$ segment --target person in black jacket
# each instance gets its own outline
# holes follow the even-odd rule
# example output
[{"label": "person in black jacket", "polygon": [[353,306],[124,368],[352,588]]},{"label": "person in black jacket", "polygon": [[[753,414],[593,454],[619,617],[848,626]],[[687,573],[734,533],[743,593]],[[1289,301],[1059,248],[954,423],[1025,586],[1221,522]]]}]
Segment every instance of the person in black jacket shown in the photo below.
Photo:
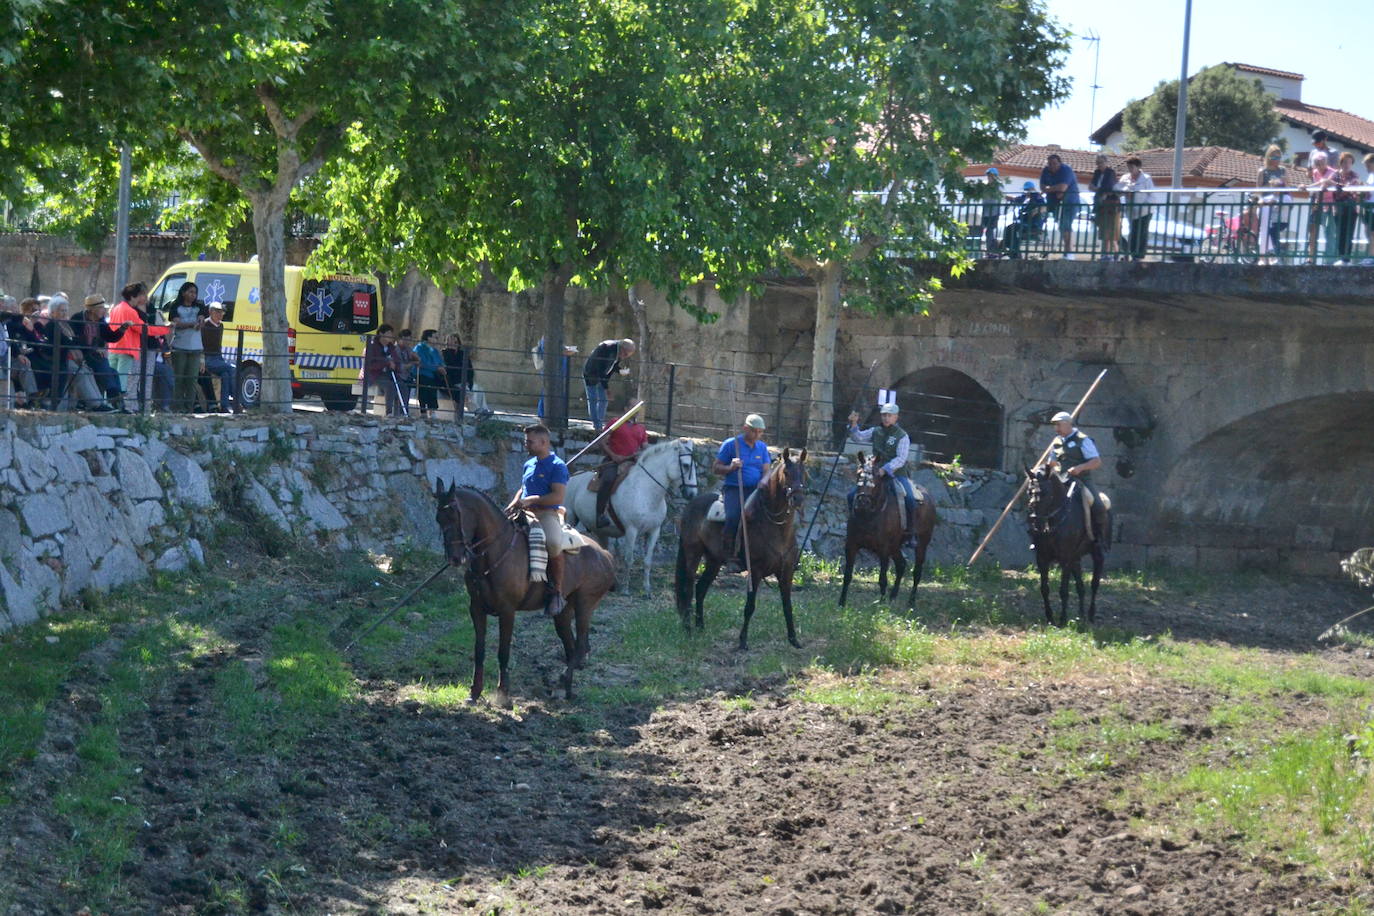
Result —
[{"label": "person in black jacket", "polygon": [[475,382],[475,369],[470,353],[463,345],[460,335],[453,333],[447,338],[446,345],[441,351],[445,365],[446,387],[448,397],[453,401],[455,417],[457,416],[460,404],[466,405],[470,398],[474,411],[474,416],[479,420],[492,416],[494,412],[487,405],[484,392]]},{"label": "person in black jacket", "polygon": [[629,369],[622,366],[622,361],[629,359],[636,351],[636,343],[630,338],[625,339],[603,341],[592,350],[584,364],[583,375],[590,419],[595,433],[602,433],[608,396],[608,383],[612,376],[618,372],[625,374]]},{"label": "person in black jacket", "polygon": [[[49,319],[41,330],[46,341],[35,350],[35,363],[39,386],[45,387],[58,403],[59,409],[67,404],[80,403],[92,410],[106,412],[113,410],[105,401],[86,362],[86,358],[75,330],[68,318],[69,301],[64,294],[58,293],[51,297],[48,305]],[[54,366],[54,356],[61,364]]]},{"label": "person in black jacket", "polygon": [[103,296],[93,295],[85,298],[84,310],[69,320],[78,342],[84,362],[94,376],[98,387],[112,404],[122,404],[122,389],[118,375],[108,361],[107,345],[120,339],[129,323],[112,328],[107,323],[107,304]]},{"label": "person in black jacket", "polygon": [[[40,340],[39,335],[34,331],[31,320],[21,312],[21,308],[12,297],[5,297],[0,304],[0,324],[4,325],[8,358],[7,368],[11,382],[15,388],[13,397],[5,400],[20,408],[27,407],[37,388],[30,357],[34,347]],[[37,300],[25,300],[35,305]]]}]

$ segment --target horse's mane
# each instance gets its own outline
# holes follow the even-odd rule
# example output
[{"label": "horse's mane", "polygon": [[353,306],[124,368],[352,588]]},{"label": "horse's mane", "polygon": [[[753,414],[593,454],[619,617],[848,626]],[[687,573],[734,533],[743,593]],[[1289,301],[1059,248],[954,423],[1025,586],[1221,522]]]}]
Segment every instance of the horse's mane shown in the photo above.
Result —
[{"label": "horse's mane", "polygon": [[459,492],[469,493],[474,495],[487,503],[490,508],[498,515],[504,517],[504,511],[489,494],[482,490],[469,485],[458,485],[456,489]]},{"label": "horse's mane", "polygon": [[666,451],[669,447],[678,445],[680,439],[675,438],[667,438],[654,444],[646,446],[639,454],[640,459],[659,452]]}]

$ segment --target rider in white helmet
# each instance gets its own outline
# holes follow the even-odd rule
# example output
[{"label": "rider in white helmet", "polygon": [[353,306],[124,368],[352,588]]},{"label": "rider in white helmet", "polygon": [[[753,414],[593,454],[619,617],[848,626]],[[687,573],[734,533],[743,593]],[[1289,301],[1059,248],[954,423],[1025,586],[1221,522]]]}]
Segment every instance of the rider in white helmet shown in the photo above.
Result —
[{"label": "rider in white helmet", "polygon": [[1087,436],[1076,427],[1073,415],[1061,410],[1053,416],[1051,421],[1057,434],[1050,447],[1050,457],[1045,464],[1048,469],[1061,471],[1080,484],[1090,536],[1096,539],[1098,535],[1095,525],[1100,524],[1101,501],[1091,478],[1091,472],[1102,467],[1100,454],[1092,438]]}]

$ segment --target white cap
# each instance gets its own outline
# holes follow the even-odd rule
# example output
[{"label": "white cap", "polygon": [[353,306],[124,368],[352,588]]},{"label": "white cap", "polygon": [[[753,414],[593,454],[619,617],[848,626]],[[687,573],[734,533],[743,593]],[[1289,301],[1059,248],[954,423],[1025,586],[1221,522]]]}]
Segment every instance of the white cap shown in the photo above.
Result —
[{"label": "white cap", "polygon": [[744,425],[760,430],[766,429],[764,420],[759,414],[749,414],[744,421]]},{"label": "white cap", "polygon": [[899,414],[899,406],[894,402],[888,402],[880,406],[880,414],[889,414],[894,415]]},{"label": "white cap", "polygon": [[1065,411],[1060,411],[1053,416],[1051,420],[1052,423],[1067,422],[1074,423],[1074,417],[1069,413]]}]

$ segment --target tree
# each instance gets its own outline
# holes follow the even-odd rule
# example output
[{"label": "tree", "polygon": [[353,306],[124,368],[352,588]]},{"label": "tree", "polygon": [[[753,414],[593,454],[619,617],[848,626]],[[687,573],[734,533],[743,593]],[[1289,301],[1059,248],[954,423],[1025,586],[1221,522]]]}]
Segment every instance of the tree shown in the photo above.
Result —
[{"label": "tree", "polygon": [[959,169],[967,162],[983,160],[1068,87],[1056,73],[1066,50],[1064,33],[1049,20],[1040,0],[929,0],[918,8],[876,0],[824,0],[838,91],[854,99],[847,120],[837,124],[824,157],[798,166],[803,175],[798,191],[809,217],[798,226],[787,249],[790,262],[815,282],[817,295],[808,440],[813,446],[825,443],[840,408],[834,401],[834,354],[843,303],[886,313],[911,313],[922,308],[939,283],[896,255],[935,254],[958,270],[967,263],[962,251],[962,230],[941,206],[944,198],[965,188]]},{"label": "tree", "polygon": [[[1273,106],[1273,99],[1263,88],[1260,80],[1245,77],[1228,65],[1220,64],[1199,71],[1189,80],[1184,146],[1216,146],[1259,153],[1279,135],[1280,123]],[[1160,82],[1149,96],[1128,103],[1123,113],[1127,150],[1173,146],[1176,126],[1178,80]]]},{"label": "tree", "polygon": [[[323,255],[340,262],[365,256],[398,271],[413,263],[442,285],[471,284],[487,271],[516,291],[537,287],[543,295],[546,353],[561,352],[566,289],[573,283],[604,289],[648,283],[673,295],[708,276],[728,295],[772,265],[778,239],[799,218],[796,198],[777,206],[774,175],[795,171],[795,162],[821,154],[831,120],[843,112],[844,98],[817,93],[834,79],[808,47],[824,35],[824,22],[807,3],[739,3],[732,0],[670,0],[606,3],[595,0],[544,0],[526,20],[527,43],[519,76],[495,95],[501,100],[475,125],[459,112],[404,118],[409,130],[387,151],[361,137],[350,158],[329,174],[333,209],[370,215],[342,225],[324,241]],[[546,414],[553,424],[562,423],[562,380],[555,358],[545,361]],[[383,183],[369,180],[391,156],[397,164]]]},{"label": "tree", "polygon": [[286,213],[293,194],[343,151],[349,132],[383,143],[417,96],[436,108],[455,110],[482,101],[487,78],[512,63],[504,52],[519,29],[519,3],[502,0],[226,0],[210,6],[193,0],[152,0],[138,4],[83,0],[46,4],[41,0],[19,45],[18,76],[38,103],[26,107],[7,96],[8,107],[21,108],[28,122],[10,123],[10,142],[21,136],[27,144],[61,131],[70,140],[73,124],[99,123],[120,134],[140,137],[149,148],[171,150],[184,143],[199,155],[211,180],[197,189],[205,209],[198,221],[222,229],[250,214],[260,262],[264,348],[263,403],[281,411],[290,411],[284,275]]}]

